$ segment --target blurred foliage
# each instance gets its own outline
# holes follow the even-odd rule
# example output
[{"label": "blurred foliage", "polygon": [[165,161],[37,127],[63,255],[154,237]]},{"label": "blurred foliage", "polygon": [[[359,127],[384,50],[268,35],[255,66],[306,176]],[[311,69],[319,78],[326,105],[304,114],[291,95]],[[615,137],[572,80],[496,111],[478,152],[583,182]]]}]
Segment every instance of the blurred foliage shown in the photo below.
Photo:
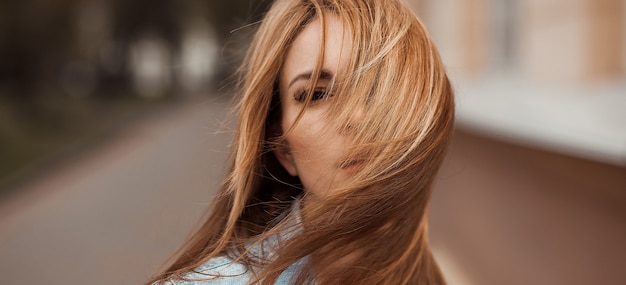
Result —
[{"label": "blurred foliage", "polygon": [[[33,0],[0,0],[0,191],[9,183],[27,175],[51,160],[93,142],[131,118],[177,100],[169,99],[185,97],[176,60],[180,55],[183,38],[195,22],[207,23],[214,33],[212,37],[220,48],[213,78],[197,93],[207,95],[216,92],[213,86],[221,86],[239,63],[241,52],[247,44],[250,27],[235,33],[231,32],[259,20],[272,0],[197,1],[193,0],[61,0],[55,1]],[[140,99],[136,89],[137,71],[133,69],[133,50],[145,37],[158,40],[165,68],[172,82],[160,90],[160,99]],[[155,66],[151,61],[147,67]]]},{"label": "blurred foliage", "polygon": [[[32,0],[11,0],[0,2],[0,88],[9,90],[8,96],[13,100],[28,101],[42,92],[60,89],[59,76],[71,62],[88,63],[95,68],[96,96],[116,96],[131,88],[131,79],[129,57],[131,44],[147,34],[160,38],[174,55],[179,51],[182,36],[189,21],[198,18],[209,23],[216,32],[218,45],[223,47],[232,37],[232,31],[260,18],[271,1],[267,0],[200,1],[186,0],[132,0],[72,0],[54,1]],[[233,71],[231,66],[236,66],[239,59],[225,56],[219,64],[219,69],[229,69],[217,73],[223,76]],[[230,49],[238,49],[231,41],[230,48],[222,49],[222,53],[229,54]]]},{"label": "blurred foliage", "polygon": [[87,147],[101,142],[120,129],[131,124],[133,120],[138,119],[172,106],[172,100],[157,100],[147,101],[132,97],[113,99],[93,99],[75,98],[64,96],[53,96],[37,99],[35,104],[38,111],[25,113],[16,103],[5,96],[0,96],[0,196],[11,193],[12,188],[31,175],[54,166],[79,153]]}]

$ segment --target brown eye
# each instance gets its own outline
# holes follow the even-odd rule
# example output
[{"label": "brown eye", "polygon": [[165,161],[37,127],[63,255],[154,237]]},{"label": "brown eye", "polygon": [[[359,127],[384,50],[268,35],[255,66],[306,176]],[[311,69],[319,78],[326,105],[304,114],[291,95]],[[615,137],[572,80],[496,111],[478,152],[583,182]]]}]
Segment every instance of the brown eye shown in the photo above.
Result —
[{"label": "brown eye", "polygon": [[[324,89],[323,89],[316,90],[318,89],[314,90],[310,101],[314,102],[325,98],[332,97],[332,93],[331,93]],[[303,90],[299,92],[298,92],[295,97],[294,97],[297,102],[303,103],[306,99],[306,95],[307,97],[308,90]]]}]

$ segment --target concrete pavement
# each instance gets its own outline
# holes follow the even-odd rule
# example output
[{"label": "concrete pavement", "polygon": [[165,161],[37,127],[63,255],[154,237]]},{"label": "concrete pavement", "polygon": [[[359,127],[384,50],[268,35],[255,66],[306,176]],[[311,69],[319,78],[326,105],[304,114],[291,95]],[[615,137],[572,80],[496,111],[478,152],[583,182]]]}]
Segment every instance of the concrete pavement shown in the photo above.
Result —
[{"label": "concrete pavement", "polygon": [[17,189],[20,194],[0,203],[0,283],[17,285],[24,284],[140,284],[156,271],[189,233],[203,213],[223,175],[231,133],[224,120],[228,100],[213,98],[169,110],[127,128],[114,138],[91,151]]}]

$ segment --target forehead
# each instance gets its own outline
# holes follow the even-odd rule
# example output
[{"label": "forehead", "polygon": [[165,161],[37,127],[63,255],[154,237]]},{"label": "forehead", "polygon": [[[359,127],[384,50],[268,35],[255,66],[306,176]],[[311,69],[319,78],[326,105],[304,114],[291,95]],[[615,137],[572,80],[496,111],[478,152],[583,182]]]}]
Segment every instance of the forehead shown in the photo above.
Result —
[{"label": "forehead", "polygon": [[[316,65],[320,56],[322,39],[322,24],[319,17],[306,26],[296,38],[288,50],[280,76],[281,86],[285,81],[289,81],[300,74],[312,71]],[[333,75],[337,75],[344,69],[348,62],[352,47],[350,31],[344,25],[338,17],[331,14],[325,14],[325,39],[323,69],[328,71]]]}]

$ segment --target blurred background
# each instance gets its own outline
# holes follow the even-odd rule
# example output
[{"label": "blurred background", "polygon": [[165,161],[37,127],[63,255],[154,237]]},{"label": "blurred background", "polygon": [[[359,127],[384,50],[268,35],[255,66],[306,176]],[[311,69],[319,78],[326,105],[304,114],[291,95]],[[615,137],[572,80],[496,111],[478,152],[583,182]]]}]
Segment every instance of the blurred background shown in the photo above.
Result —
[{"label": "blurred background", "polygon": [[[73,0],[53,1],[23,0],[0,2],[0,274],[5,284],[140,284],[160,268],[198,222],[207,207],[225,171],[233,125],[228,115],[235,71],[256,26],[271,1]],[[428,28],[440,50],[457,92],[457,130],[448,156],[437,180],[430,211],[431,239],[438,259],[451,284],[626,284],[626,0],[407,0]]]}]

